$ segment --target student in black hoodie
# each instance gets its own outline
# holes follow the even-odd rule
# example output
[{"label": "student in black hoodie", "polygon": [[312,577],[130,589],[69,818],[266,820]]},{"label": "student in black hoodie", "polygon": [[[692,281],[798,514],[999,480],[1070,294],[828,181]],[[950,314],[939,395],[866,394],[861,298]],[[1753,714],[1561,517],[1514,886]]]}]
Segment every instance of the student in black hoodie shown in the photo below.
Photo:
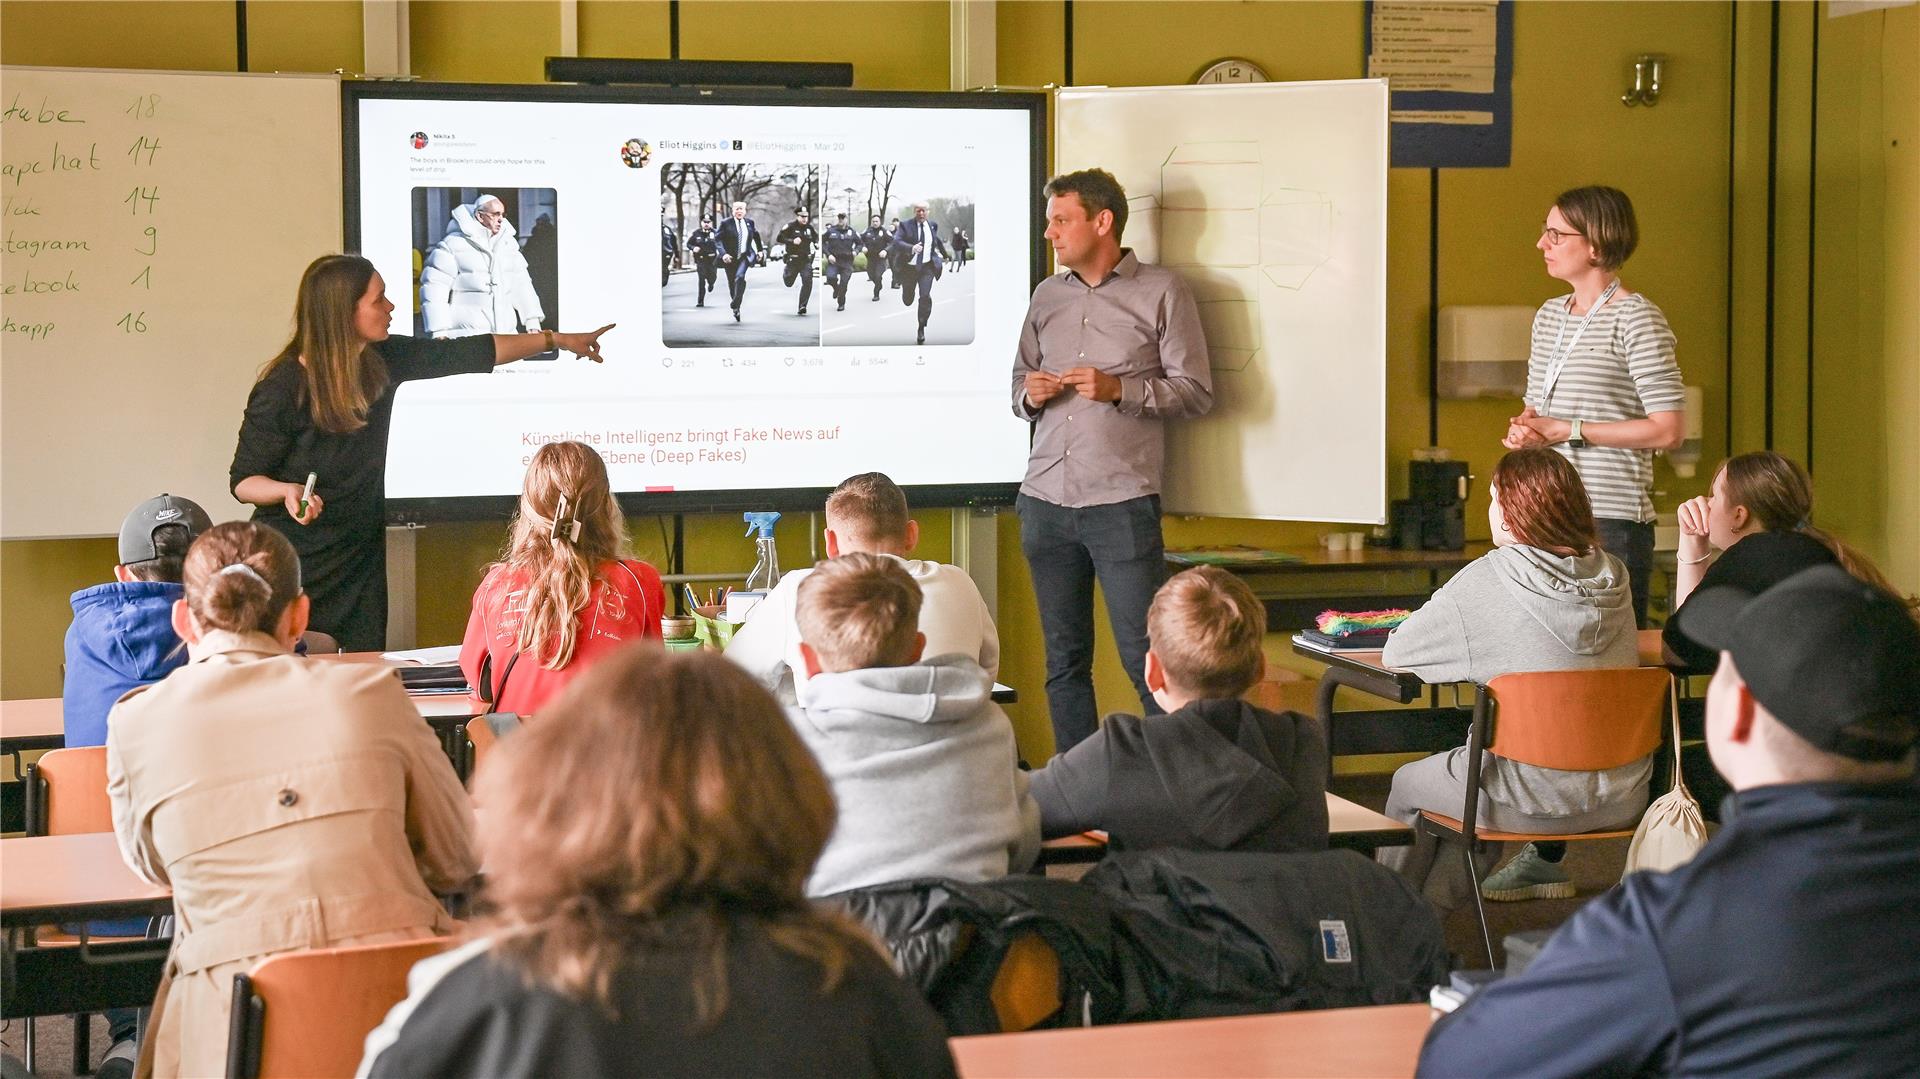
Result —
[{"label": "student in black hoodie", "polygon": [[1148,613],[1149,650],[1145,660],[1145,683],[1168,714],[1146,718],[1122,714],[1108,716],[1099,731],[1031,775],[1031,792],[1041,808],[1043,836],[1051,838],[1103,828],[1115,850],[1166,847],[1203,850],[1306,851],[1326,849],[1328,821],[1324,792],[1328,747],[1314,720],[1294,712],[1272,713],[1238,698],[1264,675],[1265,608],[1244,582],[1216,567],[1199,567],[1177,574],[1158,590]]}]

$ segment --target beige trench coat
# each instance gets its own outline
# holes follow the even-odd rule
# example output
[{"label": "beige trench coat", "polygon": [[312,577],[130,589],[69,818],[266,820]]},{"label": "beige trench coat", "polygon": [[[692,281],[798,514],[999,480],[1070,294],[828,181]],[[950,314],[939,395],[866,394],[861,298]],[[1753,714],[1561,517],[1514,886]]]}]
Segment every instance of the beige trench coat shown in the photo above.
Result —
[{"label": "beige trench coat", "polygon": [[125,860],[138,875],[173,889],[176,937],[149,1034],[152,1075],[199,1077],[224,1075],[233,977],[278,952],[406,939],[450,931],[452,923],[431,892],[457,889],[477,872],[471,806],[440,745],[391,673],[384,666],[312,661],[288,654],[268,635],[211,633],[192,649],[194,660],[161,682],[126,694],[110,712],[107,768],[115,831]]}]

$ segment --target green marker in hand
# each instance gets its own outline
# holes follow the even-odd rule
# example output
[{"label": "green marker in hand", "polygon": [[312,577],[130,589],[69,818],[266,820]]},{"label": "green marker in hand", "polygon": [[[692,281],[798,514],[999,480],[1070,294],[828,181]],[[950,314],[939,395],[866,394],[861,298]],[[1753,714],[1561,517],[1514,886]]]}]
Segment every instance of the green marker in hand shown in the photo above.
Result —
[{"label": "green marker in hand", "polygon": [[299,517],[303,522],[308,514],[309,502],[317,482],[317,473],[310,471],[305,483],[299,504]]}]

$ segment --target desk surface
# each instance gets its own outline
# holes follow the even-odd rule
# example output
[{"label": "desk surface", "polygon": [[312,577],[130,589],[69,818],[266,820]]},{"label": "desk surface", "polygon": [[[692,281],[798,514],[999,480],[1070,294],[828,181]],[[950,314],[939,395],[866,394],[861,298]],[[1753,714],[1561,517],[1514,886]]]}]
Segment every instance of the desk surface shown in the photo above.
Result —
[{"label": "desk surface", "polygon": [[969,1079],[1032,1077],[1265,1077],[1269,1079],[1362,1077],[1376,1079],[1414,1075],[1421,1045],[1433,1020],[1426,1003],[1108,1026],[953,1038],[949,1043],[960,1075]]},{"label": "desk surface", "polygon": [[0,923],[9,926],[73,920],[91,916],[132,916],[171,913],[171,889],[145,883],[126,866],[112,833],[86,833],[54,836],[0,839]]},{"label": "desk surface", "polygon": [[11,699],[0,703],[0,738],[11,744],[15,741],[53,736],[64,738],[62,698]]},{"label": "desk surface", "polygon": [[[1371,673],[1383,674],[1417,682],[1417,677],[1400,670],[1384,666],[1381,651],[1350,651],[1336,652],[1317,648],[1296,638],[1292,641],[1295,654],[1336,666]],[[1638,630],[1637,639],[1639,665],[1643,667],[1665,666],[1661,629]]]},{"label": "desk surface", "polygon": [[[1250,574],[1318,572],[1381,572],[1411,570],[1440,570],[1463,567],[1494,549],[1491,543],[1475,542],[1458,551],[1405,550],[1367,547],[1360,550],[1331,551],[1319,546],[1271,548],[1292,558],[1283,562],[1223,563],[1218,567],[1236,573]],[[1169,561],[1171,565],[1190,568],[1186,563]]]}]

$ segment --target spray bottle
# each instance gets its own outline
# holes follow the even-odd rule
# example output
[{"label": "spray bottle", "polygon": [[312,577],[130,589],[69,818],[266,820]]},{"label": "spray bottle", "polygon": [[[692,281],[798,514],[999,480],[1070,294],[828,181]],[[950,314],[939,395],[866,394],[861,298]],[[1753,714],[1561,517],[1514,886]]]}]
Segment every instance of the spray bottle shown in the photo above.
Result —
[{"label": "spray bottle", "polygon": [[729,621],[738,622],[745,620],[749,611],[777,584],[780,576],[775,538],[775,527],[781,515],[775,511],[743,512],[743,519],[748,525],[745,535],[753,536],[757,533],[756,545],[757,561],[746,580],[744,589],[728,594],[726,616]]}]

